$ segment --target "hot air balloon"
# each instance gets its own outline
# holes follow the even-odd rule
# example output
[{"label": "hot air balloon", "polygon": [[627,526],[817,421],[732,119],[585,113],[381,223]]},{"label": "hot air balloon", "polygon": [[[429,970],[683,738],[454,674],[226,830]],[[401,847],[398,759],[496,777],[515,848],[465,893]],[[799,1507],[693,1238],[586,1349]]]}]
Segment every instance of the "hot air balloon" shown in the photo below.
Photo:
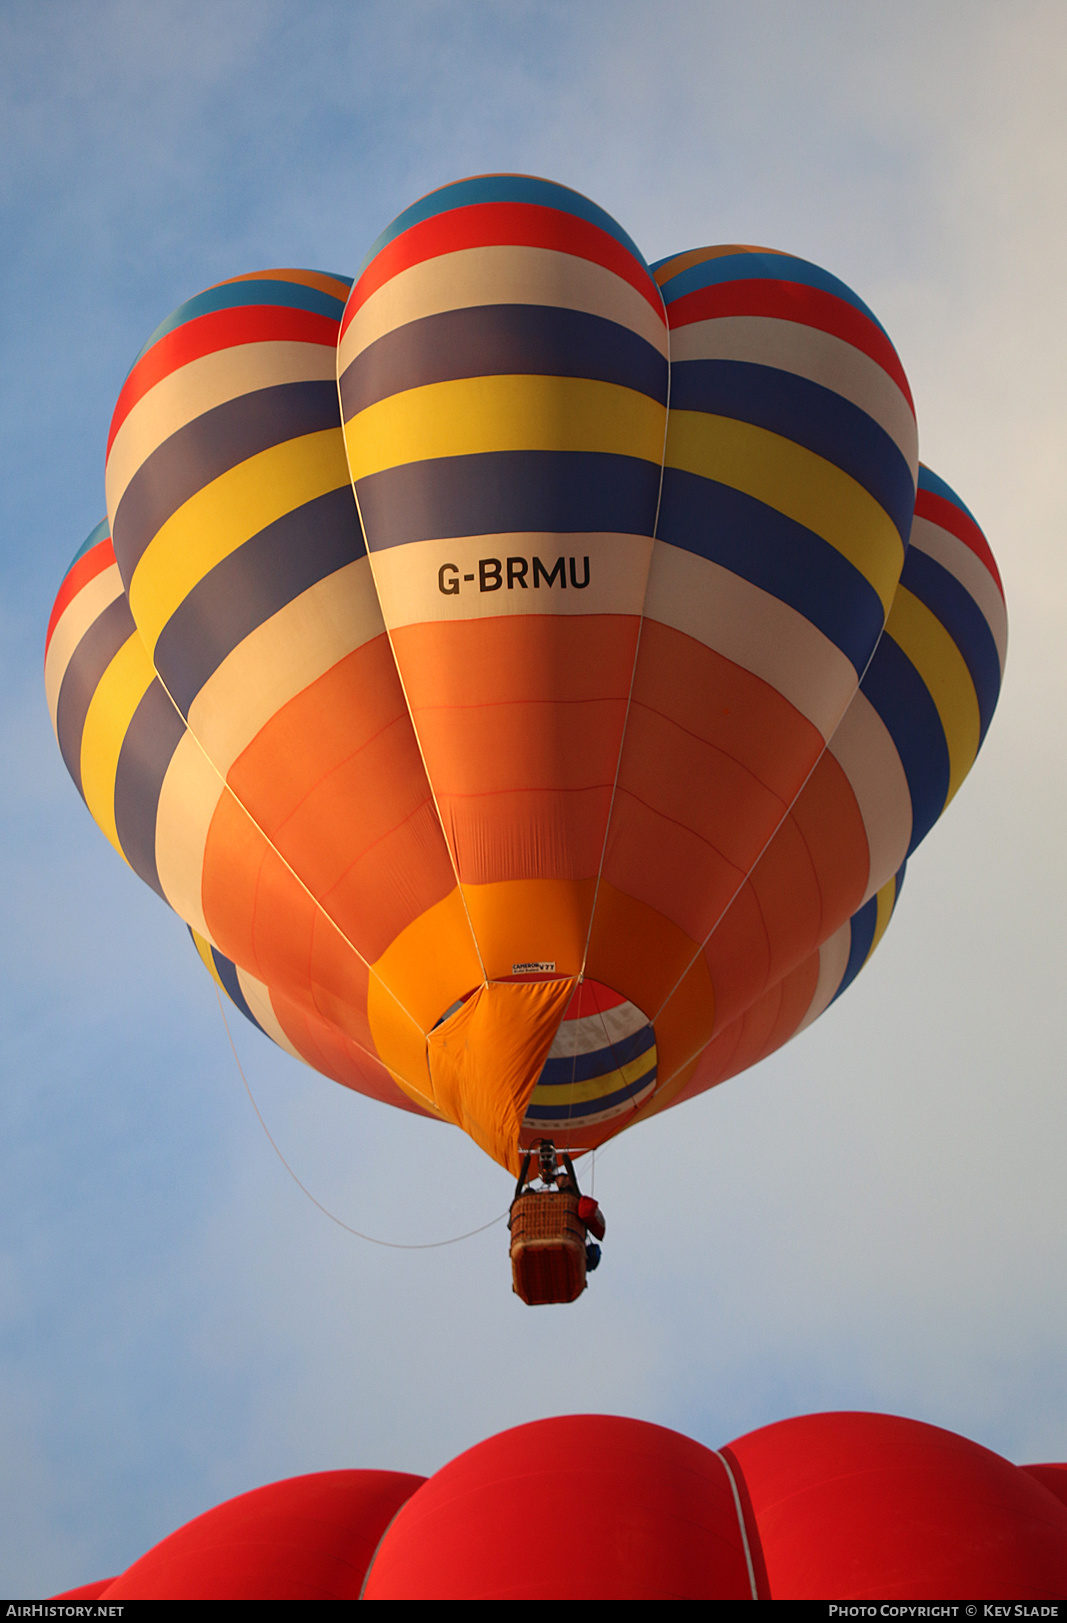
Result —
[{"label": "hot air balloon", "polygon": [[271,1484],[214,1508],[164,1539],[121,1574],[56,1599],[334,1598],[339,1599],[776,1599],[918,1601],[986,1600],[1049,1601],[1067,1587],[1067,1465],[1018,1466],[955,1433],[901,1417],[864,1413],[827,1413],[781,1420],[714,1450],[662,1426],[620,1417],[585,1415],[540,1420],[488,1438],[426,1478],[378,1470],[333,1471]]},{"label": "hot air balloon", "polygon": [[758,1062],[821,1014],[867,962],[891,918],[909,858],[971,768],[997,702],[1007,642],[1003,589],[986,539],[956,493],[918,461],[914,407],[900,360],[876,317],[843,282],[792,255],[741,246],[693,249],[651,267],[612,217],[575,191],[529,176],[484,176],[443,187],[400,215],[372,247],[357,278],[281,269],[223,282],[181,306],[149,339],[122,386],[107,445],[107,517],[63,580],[49,629],[45,681],[61,751],[88,808],[123,857],[187,922],[204,963],[240,1010],[282,1047],[349,1088],[458,1126],[512,1174],[543,1144],[573,1156]]}]

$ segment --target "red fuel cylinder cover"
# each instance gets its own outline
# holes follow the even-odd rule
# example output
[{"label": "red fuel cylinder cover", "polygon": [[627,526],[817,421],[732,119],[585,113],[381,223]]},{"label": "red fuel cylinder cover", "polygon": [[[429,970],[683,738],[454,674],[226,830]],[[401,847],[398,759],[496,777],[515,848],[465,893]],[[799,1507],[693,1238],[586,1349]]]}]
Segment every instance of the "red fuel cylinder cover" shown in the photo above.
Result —
[{"label": "red fuel cylinder cover", "polygon": [[579,1199],[578,1208],[578,1216],[597,1241],[603,1240],[605,1232],[605,1220],[597,1202],[591,1196],[583,1196]]}]

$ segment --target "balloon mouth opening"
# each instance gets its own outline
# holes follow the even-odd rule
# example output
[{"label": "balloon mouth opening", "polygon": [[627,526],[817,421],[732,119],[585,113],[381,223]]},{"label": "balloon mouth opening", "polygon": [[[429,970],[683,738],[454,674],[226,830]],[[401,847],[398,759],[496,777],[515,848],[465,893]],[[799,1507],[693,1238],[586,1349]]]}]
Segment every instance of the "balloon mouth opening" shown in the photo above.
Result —
[{"label": "balloon mouth opening", "polygon": [[599,1141],[606,1125],[616,1131],[621,1119],[632,1114],[651,1099],[657,1084],[657,1051],[654,1027],[645,1013],[621,994],[597,981],[585,979],[575,988],[526,1108],[522,1125],[522,1144],[544,1135],[563,1134],[575,1150],[588,1130]]},{"label": "balloon mouth opening", "polygon": [[[619,1130],[621,1119],[634,1113],[650,1101],[657,1087],[658,1059],[654,1026],[642,1009],[611,988],[587,977],[575,987],[526,1107],[521,1128],[521,1144],[524,1149],[542,1136],[565,1133],[569,1147],[577,1151],[594,1146],[576,1141],[575,1132],[597,1142]],[[561,979],[553,971],[527,970],[495,979],[511,983],[543,982]],[[436,1030],[461,1010],[479,988],[472,987],[446,1008],[431,1029]]]}]

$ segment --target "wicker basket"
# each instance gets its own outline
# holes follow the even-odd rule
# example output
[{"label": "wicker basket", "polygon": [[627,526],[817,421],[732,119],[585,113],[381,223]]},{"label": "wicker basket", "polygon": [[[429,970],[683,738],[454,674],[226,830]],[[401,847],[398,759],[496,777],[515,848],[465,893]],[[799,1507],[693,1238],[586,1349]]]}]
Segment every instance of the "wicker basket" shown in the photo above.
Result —
[{"label": "wicker basket", "polygon": [[529,1305],[572,1302],[586,1289],[586,1229],[577,1214],[579,1196],[572,1192],[550,1189],[525,1192],[516,1197],[511,1208],[511,1255],[514,1292]]}]

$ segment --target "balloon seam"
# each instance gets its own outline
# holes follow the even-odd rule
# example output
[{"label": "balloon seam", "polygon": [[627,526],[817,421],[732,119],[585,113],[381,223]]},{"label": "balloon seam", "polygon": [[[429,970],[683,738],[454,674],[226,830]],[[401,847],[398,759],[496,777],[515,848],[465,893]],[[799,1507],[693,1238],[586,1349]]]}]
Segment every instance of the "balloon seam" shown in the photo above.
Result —
[{"label": "balloon seam", "polygon": [[634,689],[654,554],[666,464],[666,452],[670,407],[671,377],[670,353],[671,331],[662,292],[656,284],[664,314],[667,345],[667,392],[664,414],[663,440],[660,463],[660,472],[650,546],[629,687],[620,737],[615,770],[590,913],[586,939],[579,976],[580,985],[584,980],[613,814]]},{"label": "balloon seam", "polygon": [[711,1450],[723,1465],[729,1481],[743,1546],[752,1599],[757,1601],[759,1598],[750,1546],[739,1493],[733,1473],[724,1455],[716,1450]]}]

